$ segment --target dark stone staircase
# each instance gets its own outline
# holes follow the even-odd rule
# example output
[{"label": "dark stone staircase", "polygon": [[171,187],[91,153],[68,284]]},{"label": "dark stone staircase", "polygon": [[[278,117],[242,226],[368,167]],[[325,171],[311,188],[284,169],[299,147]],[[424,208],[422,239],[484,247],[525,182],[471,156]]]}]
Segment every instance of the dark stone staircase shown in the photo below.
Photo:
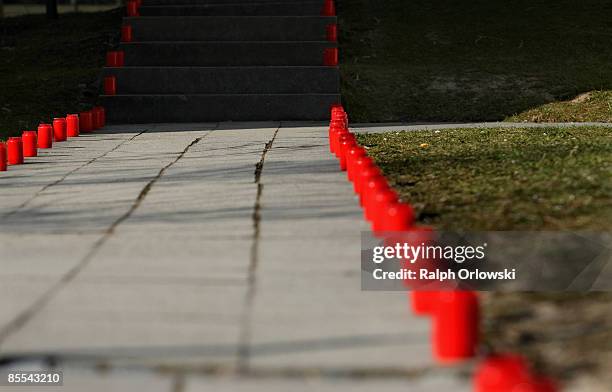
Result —
[{"label": "dark stone staircase", "polygon": [[338,67],[324,65],[324,49],[337,47],[336,41],[328,41],[327,26],[336,23],[336,16],[321,16],[323,0],[305,1],[287,0],[145,0],[139,10],[140,16],[124,18],[124,25],[132,26],[133,38],[131,42],[122,42],[119,49],[125,52],[125,64],[120,67],[105,67],[104,76],[116,76],[116,94],[100,96],[110,122],[120,123],[276,120],[325,120],[332,104],[340,102]]}]

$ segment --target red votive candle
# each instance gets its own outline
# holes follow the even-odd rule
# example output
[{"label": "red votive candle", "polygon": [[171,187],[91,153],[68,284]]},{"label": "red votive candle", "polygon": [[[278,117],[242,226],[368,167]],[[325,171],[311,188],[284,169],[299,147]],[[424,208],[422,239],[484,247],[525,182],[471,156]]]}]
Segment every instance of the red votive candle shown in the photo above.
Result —
[{"label": "red votive candle", "polygon": [[335,16],[336,14],[335,5],[334,0],[325,0],[321,11],[321,15],[324,16]]},{"label": "red votive candle", "polygon": [[7,143],[7,160],[9,165],[19,165],[24,163],[23,152],[22,141],[20,137],[10,137]]},{"label": "red votive candle", "polygon": [[120,67],[124,66],[125,64],[125,52],[123,51],[117,51],[116,54],[117,66]]},{"label": "red votive candle", "polygon": [[330,24],[326,26],[326,37],[328,41],[337,41],[338,33],[337,24]]},{"label": "red votive candle", "polygon": [[104,94],[107,95],[115,95],[116,93],[116,77],[114,76],[108,76],[104,78]]},{"label": "red votive candle", "polygon": [[36,132],[32,131],[25,131],[22,133],[23,157],[37,157],[37,136]]},{"label": "red votive candle", "polygon": [[104,127],[105,123],[105,111],[103,107],[101,106],[97,106],[92,109],[92,120],[94,125],[94,129],[98,129]]},{"label": "red votive candle", "polygon": [[130,25],[126,25],[121,27],[121,42],[132,42],[133,40],[133,33],[132,26]]},{"label": "red votive candle", "polygon": [[57,142],[62,142],[67,140],[66,129],[66,119],[64,118],[54,118],[53,123],[54,140]]},{"label": "red votive candle", "polygon": [[78,137],[80,133],[79,124],[79,118],[77,114],[68,114],[66,118],[66,122],[67,136],[70,137]]},{"label": "red votive candle", "polygon": [[118,66],[118,62],[117,53],[116,51],[108,51],[106,55],[106,66],[109,67],[116,67]]},{"label": "red votive candle", "polygon": [[92,111],[90,111],[80,112],[79,117],[80,122],[79,124],[80,128],[80,132],[86,133],[87,132],[91,132],[93,129],[93,116]]},{"label": "red votive candle", "polygon": [[435,357],[442,363],[449,363],[467,359],[475,356],[479,333],[479,306],[477,294],[470,291],[444,291],[439,294],[433,317],[433,345]]},{"label": "red votive candle", "polygon": [[339,61],[338,58],[338,48],[326,48],[324,51],[324,65],[327,66],[337,66]]},{"label": "red votive candle", "polygon": [[0,143],[0,172],[8,170],[7,169],[7,155],[6,144],[1,142]]},{"label": "red votive candle", "polygon": [[53,132],[51,124],[40,124],[38,127],[38,148],[43,149],[47,149],[52,148]]},{"label": "red votive candle", "polygon": [[127,15],[130,17],[134,17],[139,16],[138,4],[137,1],[128,1],[127,6]]}]

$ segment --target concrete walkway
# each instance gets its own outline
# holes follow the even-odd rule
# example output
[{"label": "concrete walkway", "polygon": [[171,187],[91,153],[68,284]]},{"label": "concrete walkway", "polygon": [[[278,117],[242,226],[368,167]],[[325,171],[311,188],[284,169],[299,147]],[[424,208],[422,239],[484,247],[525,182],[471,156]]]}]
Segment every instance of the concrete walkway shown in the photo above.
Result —
[{"label": "concrete walkway", "polygon": [[48,368],[50,360],[64,370],[65,391],[200,391],[308,391],[351,390],[409,391],[469,390],[465,369],[440,368],[431,360],[428,320],[414,318],[409,312],[405,293],[360,291],[360,232],[367,229],[350,185],[328,151],[325,126],[283,123],[168,124],[164,125],[117,126],[61,144],[22,165],[0,175],[0,360],[10,369]]}]

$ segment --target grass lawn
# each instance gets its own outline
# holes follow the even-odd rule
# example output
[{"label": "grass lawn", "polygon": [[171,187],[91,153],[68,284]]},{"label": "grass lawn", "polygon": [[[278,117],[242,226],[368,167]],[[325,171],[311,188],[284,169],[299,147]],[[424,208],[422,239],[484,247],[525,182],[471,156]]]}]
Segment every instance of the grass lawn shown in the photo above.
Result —
[{"label": "grass lawn", "polygon": [[[397,191],[415,206],[420,223],[448,230],[610,230],[612,223],[612,129],[599,127],[550,128],[532,129],[464,129],[359,135],[359,142],[366,147]],[[498,350],[512,350],[525,353],[548,373],[569,381],[579,375],[605,381],[609,387],[612,381],[612,294],[543,293],[491,294],[484,296],[484,327],[487,344]],[[591,385],[587,390],[600,390]]]},{"label": "grass lawn", "polygon": [[513,229],[551,229],[556,230],[587,229],[608,230],[612,221],[612,182],[610,172],[612,168],[612,128],[596,127],[569,128],[507,129],[467,129],[371,134],[359,136],[360,141],[377,161],[392,185],[396,187],[403,198],[414,203],[422,223],[431,224],[443,229],[504,230]]},{"label": "grass lawn", "polygon": [[[432,1],[376,0],[338,0],[342,88],[343,98],[353,121],[463,121],[486,120],[573,121],[612,121],[612,25],[609,21],[612,14],[612,3],[598,0],[475,0],[471,1],[443,0]],[[581,94],[597,90],[592,99],[548,105],[553,102],[572,100]]]},{"label": "grass lawn", "polygon": [[95,101],[99,92],[101,68],[104,64],[106,51],[117,42],[121,20],[120,10],[105,12],[81,14],[62,14],[58,20],[48,20],[42,15],[35,15],[0,19],[0,140],[12,135],[16,135],[27,129],[35,129],[40,122],[48,122],[52,117],[89,108]]}]

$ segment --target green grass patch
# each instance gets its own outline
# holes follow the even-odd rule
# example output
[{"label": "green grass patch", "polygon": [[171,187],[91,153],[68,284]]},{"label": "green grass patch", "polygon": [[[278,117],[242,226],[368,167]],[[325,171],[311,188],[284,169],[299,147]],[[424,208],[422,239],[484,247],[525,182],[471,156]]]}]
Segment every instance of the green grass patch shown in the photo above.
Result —
[{"label": "green grass patch", "polygon": [[[612,3],[595,0],[476,0],[472,1],[444,0],[433,1],[375,0],[338,0],[340,35],[342,91],[344,100],[353,121],[457,121],[502,120],[515,115],[540,121],[610,121],[609,105],[612,88],[612,25],[609,21],[612,10]],[[602,90],[607,95],[595,95],[604,100],[603,106],[580,103],[576,105],[541,106],[553,102],[570,100],[583,93]]]},{"label": "green grass patch", "polygon": [[[441,229],[466,231],[475,230],[610,230],[612,219],[612,129],[599,127],[494,129],[460,129],[433,131],[417,131],[359,135],[358,139],[367,149],[401,197],[415,206],[419,222]],[[495,351],[524,353],[542,371],[561,380],[571,382],[581,377],[585,390],[599,390],[598,386],[612,383],[612,351],[612,295],[607,293],[488,293],[483,296],[483,331],[485,344]]]},{"label": "green grass patch", "polygon": [[580,95],[572,100],[566,101],[549,103],[526,111],[517,115],[508,118],[509,121],[528,122],[587,122],[591,121],[612,122],[612,91],[595,91]]},{"label": "green grass patch", "polygon": [[444,229],[481,230],[536,229],[609,229],[612,221],[612,183],[610,173],[612,166],[612,133],[610,128],[598,127],[570,127],[572,128],[460,129],[432,131],[400,132],[360,135],[359,139],[404,199],[414,204],[420,221]]},{"label": "green grass patch", "polygon": [[0,19],[0,140],[28,129],[35,129],[40,122],[48,121],[55,116],[63,116],[67,113],[89,108],[95,101],[100,90],[100,72],[105,60],[105,52],[117,43],[122,13],[118,10],[108,12],[77,14],[62,14],[58,20],[48,20],[42,15],[34,15],[11,18]]}]

